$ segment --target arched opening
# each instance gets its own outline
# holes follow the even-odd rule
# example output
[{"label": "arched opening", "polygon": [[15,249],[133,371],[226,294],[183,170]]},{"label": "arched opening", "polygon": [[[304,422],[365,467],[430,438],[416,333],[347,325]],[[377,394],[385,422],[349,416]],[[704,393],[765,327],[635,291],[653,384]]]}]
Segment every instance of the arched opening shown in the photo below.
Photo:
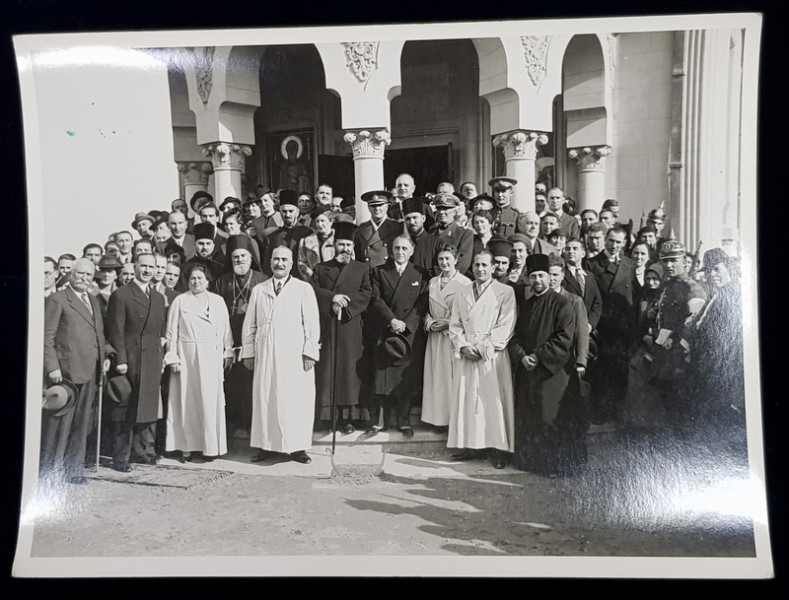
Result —
[{"label": "arched opening", "polygon": [[439,40],[435,41],[409,41],[404,45],[401,57],[402,93],[391,101],[392,144],[387,148],[384,164],[384,177],[387,186],[392,186],[398,174],[406,171],[415,177],[417,193],[434,192],[439,182],[450,181],[457,187],[464,180],[476,180],[479,174],[480,132],[479,63],[474,45],[468,40]]}]

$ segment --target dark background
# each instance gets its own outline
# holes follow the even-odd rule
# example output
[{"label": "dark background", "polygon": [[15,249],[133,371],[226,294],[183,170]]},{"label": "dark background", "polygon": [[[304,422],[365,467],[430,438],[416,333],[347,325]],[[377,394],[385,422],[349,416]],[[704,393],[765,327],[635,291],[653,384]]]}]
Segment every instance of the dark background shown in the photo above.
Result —
[{"label": "dark background", "polygon": [[[398,580],[392,585],[373,580],[259,580],[251,590],[245,581],[137,580],[123,584],[124,592],[156,595],[188,592],[196,582],[207,594],[214,584],[241,594],[259,593],[268,597],[348,594],[358,596],[398,594],[405,597],[444,596],[456,590],[468,597],[497,593],[502,595],[565,594],[625,594],[651,595],[681,592],[686,594],[765,593],[774,598],[785,581],[787,505],[785,465],[787,429],[786,404],[787,390],[780,370],[786,366],[785,290],[782,259],[788,208],[784,186],[787,157],[786,147],[787,22],[778,0],[731,2],[674,1],[601,3],[531,0],[466,3],[441,1],[415,3],[360,0],[265,2],[190,0],[180,2],[129,0],[0,0],[0,166],[4,174],[0,188],[5,257],[0,261],[1,353],[3,428],[0,469],[4,490],[1,574],[5,593],[34,593],[114,596],[121,589],[107,580],[12,580],[10,575],[16,541],[21,486],[26,370],[27,278],[27,225],[24,150],[19,87],[11,35],[15,34],[326,25],[446,22],[684,14],[715,12],[762,12],[764,16],[760,75],[759,174],[758,194],[760,339],[769,515],[776,579],[771,581],[644,581],[564,580],[477,581]],[[39,284],[40,272],[33,272],[34,286]],[[755,198],[742,198],[743,203],[757,202]]]}]

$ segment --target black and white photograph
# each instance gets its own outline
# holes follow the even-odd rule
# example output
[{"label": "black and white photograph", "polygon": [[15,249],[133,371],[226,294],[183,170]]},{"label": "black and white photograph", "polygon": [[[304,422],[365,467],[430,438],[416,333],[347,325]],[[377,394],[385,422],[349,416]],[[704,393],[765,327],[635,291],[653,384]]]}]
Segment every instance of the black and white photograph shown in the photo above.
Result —
[{"label": "black and white photograph", "polygon": [[[30,270],[24,473],[15,577],[312,576],[770,578],[773,574],[765,479],[757,306],[757,105],[762,17],[754,13],[393,25],[31,34],[14,36],[24,129]],[[44,294],[36,274],[44,262]]]}]

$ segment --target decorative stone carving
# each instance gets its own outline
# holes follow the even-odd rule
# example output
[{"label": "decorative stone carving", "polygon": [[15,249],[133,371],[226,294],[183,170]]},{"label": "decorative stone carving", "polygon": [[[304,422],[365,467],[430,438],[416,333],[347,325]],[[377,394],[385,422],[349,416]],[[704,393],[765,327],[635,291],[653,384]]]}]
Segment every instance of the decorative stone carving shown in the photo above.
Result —
[{"label": "decorative stone carving", "polygon": [[213,171],[211,163],[206,161],[207,162],[179,162],[177,165],[178,170],[183,174],[184,182],[186,184],[207,185],[208,183],[209,176]]},{"label": "decorative stone carving", "polygon": [[348,132],[343,136],[344,141],[350,144],[352,148],[354,158],[361,157],[376,157],[383,158],[385,146],[391,144],[391,137],[388,129],[383,129],[373,132],[366,130],[355,132]]},{"label": "decorative stone carving", "polygon": [[603,159],[607,156],[611,154],[611,147],[606,145],[593,147],[576,148],[568,150],[568,156],[572,159],[576,160],[579,171],[592,171],[603,170],[604,163]]},{"label": "decorative stone carving", "polygon": [[531,36],[521,36],[521,42],[523,46],[527,72],[534,86],[539,86],[545,77],[547,72],[547,54],[550,41],[550,36]]},{"label": "decorative stone carving", "polygon": [[515,158],[520,159],[536,160],[537,148],[548,143],[548,138],[546,134],[537,132],[515,131],[517,132],[506,133],[498,135],[493,139],[493,147],[502,147],[506,160]]},{"label": "decorative stone carving", "polygon": [[202,152],[204,156],[210,157],[214,169],[228,169],[241,170],[245,157],[252,155],[252,150],[249,146],[223,143],[204,145]]},{"label": "decorative stone carving", "polygon": [[346,66],[355,77],[359,83],[365,83],[377,69],[377,53],[380,42],[374,42],[365,41],[361,42],[340,42],[345,49]]},{"label": "decorative stone carving", "polygon": [[212,88],[213,60],[215,51],[215,47],[200,47],[198,48],[191,48],[192,55],[194,60],[194,67],[196,78],[198,95],[205,106],[207,104]]}]

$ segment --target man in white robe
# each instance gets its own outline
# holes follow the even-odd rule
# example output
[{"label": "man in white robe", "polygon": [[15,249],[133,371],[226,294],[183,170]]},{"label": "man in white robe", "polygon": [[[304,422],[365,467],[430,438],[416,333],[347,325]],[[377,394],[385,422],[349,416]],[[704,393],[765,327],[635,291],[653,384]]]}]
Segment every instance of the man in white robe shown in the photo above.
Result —
[{"label": "man in white robe", "polygon": [[512,373],[507,345],[514,332],[516,313],[516,298],[512,287],[493,280],[493,256],[487,249],[474,256],[472,266],[475,282],[459,291],[452,305],[449,334],[460,362],[454,384],[456,403],[451,406],[447,447],[462,448],[460,453],[452,455],[451,459],[461,461],[476,458],[480,449],[491,449],[491,462],[496,469],[505,467],[505,453],[514,450],[514,399]]},{"label": "man in white robe", "polygon": [[291,276],[293,252],[285,245],[273,249],[270,264],[273,277],[253,288],[243,326],[241,358],[246,367],[254,370],[252,400],[253,407],[250,446],[261,449],[251,460],[257,463],[271,457],[273,453],[288,453],[293,460],[305,464],[312,462],[305,449],[311,448],[316,392],[313,368],[319,357],[320,322],[317,301],[312,286]]}]

